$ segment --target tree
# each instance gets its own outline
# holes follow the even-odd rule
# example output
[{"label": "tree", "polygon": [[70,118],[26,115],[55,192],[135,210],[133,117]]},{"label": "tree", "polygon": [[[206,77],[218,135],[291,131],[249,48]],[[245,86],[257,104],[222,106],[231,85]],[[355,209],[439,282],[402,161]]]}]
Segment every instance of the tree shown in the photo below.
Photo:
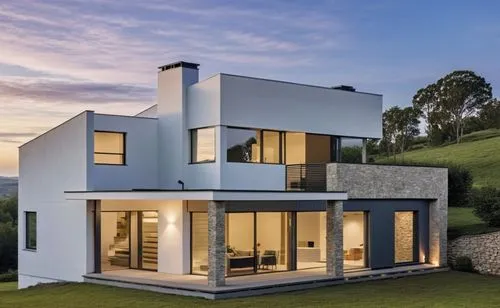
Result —
[{"label": "tree", "polygon": [[388,156],[392,154],[394,158],[398,151],[402,154],[408,147],[412,139],[420,133],[418,126],[420,123],[419,119],[420,111],[412,107],[407,107],[402,109],[398,106],[394,106],[384,112],[383,117],[383,139],[381,143],[386,147]]},{"label": "tree", "polygon": [[491,99],[492,95],[492,89],[490,84],[486,82],[484,78],[477,75],[471,71],[455,71],[442,78],[436,83],[437,89],[437,101],[439,114],[453,123],[455,140],[458,144],[463,134],[463,125],[464,119],[477,113],[485,103]]},{"label": "tree", "polygon": [[420,115],[426,122],[426,133],[428,137],[428,143],[431,144],[432,142],[431,136],[433,136],[435,129],[439,124],[437,120],[439,115],[438,94],[437,88],[436,84],[431,84],[426,87],[419,89],[413,98],[412,104],[415,109],[420,111]]},{"label": "tree", "polygon": [[0,199],[0,273],[12,269],[12,270],[17,269],[17,197],[12,197],[10,198]]},{"label": "tree", "polygon": [[479,113],[479,119],[481,123],[483,129],[500,128],[500,100],[495,98],[486,103],[483,107]]}]

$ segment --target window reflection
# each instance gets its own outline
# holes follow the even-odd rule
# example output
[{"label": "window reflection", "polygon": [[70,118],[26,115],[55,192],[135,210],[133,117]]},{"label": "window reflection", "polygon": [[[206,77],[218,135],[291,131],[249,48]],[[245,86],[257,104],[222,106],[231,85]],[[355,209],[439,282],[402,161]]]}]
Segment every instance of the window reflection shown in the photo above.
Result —
[{"label": "window reflection", "polygon": [[280,163],[280,133],[275,131],[263,131],[263,163]]},{"label": "window reflection", "polygon": [[256,130],[248,129],[237,129],[231,128],[227,130],[227,162],[260,162],[260,148],[261,144],[260,135],[260,131]]},{"label": "window reflection", "polygon": [[191,148],[192,158],[192,162],[211,162],[215,161],[215,129],[212,127],[208,128],[196,129],[191,131],[191,142],[192,150]]}]

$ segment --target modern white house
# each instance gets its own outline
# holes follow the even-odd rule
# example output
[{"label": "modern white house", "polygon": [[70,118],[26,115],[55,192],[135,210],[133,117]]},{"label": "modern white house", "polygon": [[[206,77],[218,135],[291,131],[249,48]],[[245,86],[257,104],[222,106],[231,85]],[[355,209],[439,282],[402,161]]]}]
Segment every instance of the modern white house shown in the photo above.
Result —
[{"label": "modern white house", "polygon": [[37,284],[64,281],[105,283],[133,287],[148,285],[166,292],[224,292],[238,286],[249,290],[257,280],[263,290],[268,282],[276,286],[275,276],[281,282],[309,283],[305,273],[315,281],[345,281],[360,276],[381,273],[406,273],[411,269],[442,268],[446,266],[447,192],[447,169],[370,164],[366,149],[368,140],[382,138],[382,95],[354,91],[352,87],[323,87],[219,73],[200,82],[198,64],[178,62],[159,67],[157,104],[135,116],[108,115],[85,111],[21,146],[19,152],[19,288]]}]

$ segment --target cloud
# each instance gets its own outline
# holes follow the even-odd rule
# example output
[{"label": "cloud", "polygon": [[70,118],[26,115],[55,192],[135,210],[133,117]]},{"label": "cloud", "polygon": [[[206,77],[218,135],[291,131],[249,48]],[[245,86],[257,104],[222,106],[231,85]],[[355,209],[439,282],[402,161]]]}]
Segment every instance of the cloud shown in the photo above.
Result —
[{"label": "cloud", "polygon": [[26,133],[6,132],[0,132],[0,138],[5,138],[5,137],[9,138],[16,137],[32,137],[38,135],[35,133]]},{"label": "cloud", "polygon": [[93,82],[61,80],[46,78],[0,78],[0,99],[4,101],[11,101],[20,99],[54,103],[61,102],[96,103],[116,103],[131,102],[140,103],[151,102],[154,96],[155,91],[153,88],[122,84],[110,84]]}]

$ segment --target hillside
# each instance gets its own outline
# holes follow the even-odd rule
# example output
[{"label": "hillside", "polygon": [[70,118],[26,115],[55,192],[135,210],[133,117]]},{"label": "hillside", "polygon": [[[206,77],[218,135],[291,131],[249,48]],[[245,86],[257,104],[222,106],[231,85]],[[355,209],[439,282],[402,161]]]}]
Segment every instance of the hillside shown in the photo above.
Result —
[{"label": "hillside", "polygon": [[[477,132],[464,136],[463,143],[459,144],[454,144],[437,147],[432,147],[411,151],[404,153],[404,160],[409,161],[429,163],[434,163],[449,162],[459,164],[467,168],[472,172],[474,179],[474,186],[478,187],[490,185],[500,188],[500,130],[487,130],[489,131]],[[401,160],[401,155],[398,155],[397,159]],[[390,162],[390,160],[384,159],[384,161]]]},{"label": "hillside", "polygon": [[18,179],[15,177],[4,177],[0,176],[0,197],[8,195],[13,195],[17,194],[18,186]]}]

